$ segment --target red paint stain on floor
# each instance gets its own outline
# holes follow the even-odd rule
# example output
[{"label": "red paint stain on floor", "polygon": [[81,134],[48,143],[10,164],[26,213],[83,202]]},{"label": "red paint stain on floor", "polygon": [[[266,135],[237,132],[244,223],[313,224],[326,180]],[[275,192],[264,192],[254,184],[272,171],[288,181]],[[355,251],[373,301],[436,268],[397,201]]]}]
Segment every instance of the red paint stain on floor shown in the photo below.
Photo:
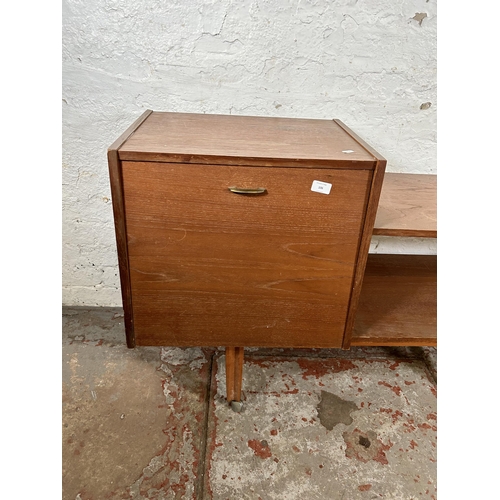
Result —
[{"label": "red paint stain on floor", "polygon": [[384,386],[389,388],[398,396],[400,396],[402,391],[400,387],[396,385],[394,386],[384,381],[380,381],[379,380],[378,385]]},{"label": "red paint stain on floor", "polygon": [[392,413],[393,411],[392,409],[388,408],[380,408],[380,412],[385,413]]},{"label": "red paint stain on floor", "polygon": [[358,490],[363,491],[367,491],[371,489],[372,485],[370,484],[364,484],[366,485],[362,485],[358,486]]},{"label": "red paint stain on floor", "polygon": [[397,410],[393,413],[392,417],[392,421],[394,425],[398,420],[399,418],[403,416],[403,414],[400,410]]},{"label": "red paint stain on floor", "polygon": [[248,441],[248,445],[253,451],[255,455],[263,459],[270,458],[272,455],[269,447],[265,445],[263,445],[261,441],[254,439],[255,440],[250,440]]},{"label": "red paint stain on floor", "polygon": [[344,431],[343,436],[346,447],[345,454],[347,458],[354,458],[362,462],[366,463],[371,460],[378,462],[387,466],[388,462],[385,452],[393,446],[392,442],[385,444],[377,438],[375,433],[371,431],[366,432],[366,433],[356,428],[351,432]]},{"label": "red paint stain on floor", "polygon": [[399,418],[403,417],[403,413],[399,410],[394,411],[393,409],[387,408],[380,408],[379,412],[384,413],[392,414],[391,416],[393,424],[395,424],[398,420]]},{"label": "red paint stain on floor", "polygon": [[388,446],[381,443],[380,442],[380,447],[377,454],[373,459],[373,460],[378,462],[381,464],[386,465],[389,463],[385,454],[385,451],[389,450],[393,445],[393,444],[389,442]]},{"label": "red paint stain on floor", "polygon": [[305,381],[309,377],[313,377],[318,379],[328,374],[340,372],[358,368],[351,360],[345,359],[332,359],[328,360],[308,359],[297,359],[296,361],[302,371],[302,377]]},{"label": "red paint stain on floor", "polygon": [[414,432],[416,429],[415,425],[412,425],[415,423],[410,418],[408,422],[404,422],[403,425],[404,426],[406,430],[405,432]]},{"label": "red paint stain on floor", "polygon": [[421,424],[418,424],[418,428],[427,430],[432,429],[433,431],[437,431],[437,427],[433,425],[432,426],[425,422]]}]

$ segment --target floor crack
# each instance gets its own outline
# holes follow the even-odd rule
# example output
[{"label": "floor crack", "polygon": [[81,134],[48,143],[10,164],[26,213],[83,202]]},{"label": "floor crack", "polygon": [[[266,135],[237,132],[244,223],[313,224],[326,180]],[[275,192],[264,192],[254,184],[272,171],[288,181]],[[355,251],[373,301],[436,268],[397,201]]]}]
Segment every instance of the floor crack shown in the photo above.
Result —
[{"label": "floor crack", "polygon": [[207,444],[209,437],[209,428],[210,404],[212,389],[212,380],[214,364],[214,359],[217,352],[212,352],[209,359],[208,376],[208,381],[204,396],[204,406],[205,410],[204,419],[201,428],[200,457],[197,470],[197,479],[194,490],[194,498],[201,500],[204,498],[205,490],[205,481],[208,448]]}]

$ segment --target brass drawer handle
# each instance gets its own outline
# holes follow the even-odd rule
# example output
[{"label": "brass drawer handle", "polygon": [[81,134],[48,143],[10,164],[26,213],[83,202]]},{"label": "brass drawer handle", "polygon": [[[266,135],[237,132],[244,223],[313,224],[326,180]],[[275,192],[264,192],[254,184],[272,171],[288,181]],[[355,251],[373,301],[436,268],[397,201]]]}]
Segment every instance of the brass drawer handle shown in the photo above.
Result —
[{"label": "brass drawer handle", "polygon": [[232,192],[238,194],[262,194],[266,192],[266,188],[259,187],[255,188],[243,188],[234,186],[227,188]]}]

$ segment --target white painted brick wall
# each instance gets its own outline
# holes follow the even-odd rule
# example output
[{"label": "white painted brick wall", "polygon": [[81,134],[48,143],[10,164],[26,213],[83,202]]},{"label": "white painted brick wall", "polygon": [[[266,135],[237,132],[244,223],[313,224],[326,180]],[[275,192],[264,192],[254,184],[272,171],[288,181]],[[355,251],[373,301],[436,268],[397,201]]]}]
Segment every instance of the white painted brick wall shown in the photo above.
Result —
[{"label": "white painted brick wall", "polygon": [[[314,118],[339,118],[387,158],[390,172],[436,173],[436,0],[297,0],[293,1],[237,0],[213,1],[191,0],[63,0],[63,303],[67,305],[121,305],[113,220],[106,154],[107,147],[145,110]],[[435,240],[381,240],[372,244],[372,251],[389,250],[435,253]]]}]

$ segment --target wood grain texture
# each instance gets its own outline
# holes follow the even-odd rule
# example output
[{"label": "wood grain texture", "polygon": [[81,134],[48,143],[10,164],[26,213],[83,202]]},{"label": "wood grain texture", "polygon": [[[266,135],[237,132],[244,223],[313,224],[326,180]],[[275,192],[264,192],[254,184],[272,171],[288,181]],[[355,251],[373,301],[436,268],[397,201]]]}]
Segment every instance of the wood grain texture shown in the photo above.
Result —
[{"label": "wood grain texture", "polygon": [[342,348],[349,349],[362,285],[374,224],[387,162],[385,158],[367,143],[339,119],[334,119],[335,123],[341,128],[355,141],[376,159],[373,175],[371,181],[370,193],[359,244],[359,248],[356,261],[357,263],[352,285],[352,290],[349,305],[348,315],[347,315]]},{"label": "wood grain texture", "polygon": [[378,235],[416,237],[437,237],[437,175],[386,173],[383,184],[373,234]]},{"label": "wood grain texture", "polygon": [[128,258],[127,238],[124,209],[123,188],[121,168],[121,163],[118,156],[118,150],[121,146],[147,118],[153,111],[147,110],[108,148],[108,164],[114,217],[115,231],[117,246],[122,299],[124,310],[124,318],[126,333],[127,344],[129,348],[135,347],[135,341],[133,325],[132,306],[132,299],[130,285]]},{"label": "wood grain texture", "polygon": [[233,401],[240,402],[241,400],[242,381],[244,358],[244,348],[240,347],[227,347],[225,350],[226,385],[226,397],[229,404]]},{"label": "wood grain texture", "polygon": [[437,256],[413,255],[397,255],[371,254],[368,258],[351,344],[357,346],[435,346],[437,341]]},{"label": "wood grain texture", "polygon": [[153,112],[136,132],[121,146],[119,154],[122,160],[155,161],[236,165],[254,165],[258,166],[371,169],[375,168],[376,158],[360,141],[354,139],[335,120],[300,119],[173,113]]},{"label": "wood grain texture", "polygon": [[349,349],[360,296],[362,287],[369,250],[376,214],[378,202],[385,173],[386,163],[386,159],[379,159],[371,180],[371,186],[369,199],[363,225],[356,262],[356,268],[352,286],[352,291],[349,304],[349,309],[346,321],[343,343],[342,345],[343,349]]},{"label": "wood grain texture", "polygon": [[383,163],[387,161],[383,156],[364,140],[339,119],[332,120],[353,139],[352,140],[356,142],[379,162]]},{"label": "wood grain texture", "polygon": [[[273,168],[193,165],[125,161],[123,165],[123,173],[135,334],[137,345],[199,345],[301,347],[341,347],[359,245],[359,236],[364,224],[372,174],[370,170],[277,169]],[[267,187],[266,195],[250,196],[231,193],[227,188],[232,185]],[[333,183],[330,195],[311,192],[313,179]]]}]

